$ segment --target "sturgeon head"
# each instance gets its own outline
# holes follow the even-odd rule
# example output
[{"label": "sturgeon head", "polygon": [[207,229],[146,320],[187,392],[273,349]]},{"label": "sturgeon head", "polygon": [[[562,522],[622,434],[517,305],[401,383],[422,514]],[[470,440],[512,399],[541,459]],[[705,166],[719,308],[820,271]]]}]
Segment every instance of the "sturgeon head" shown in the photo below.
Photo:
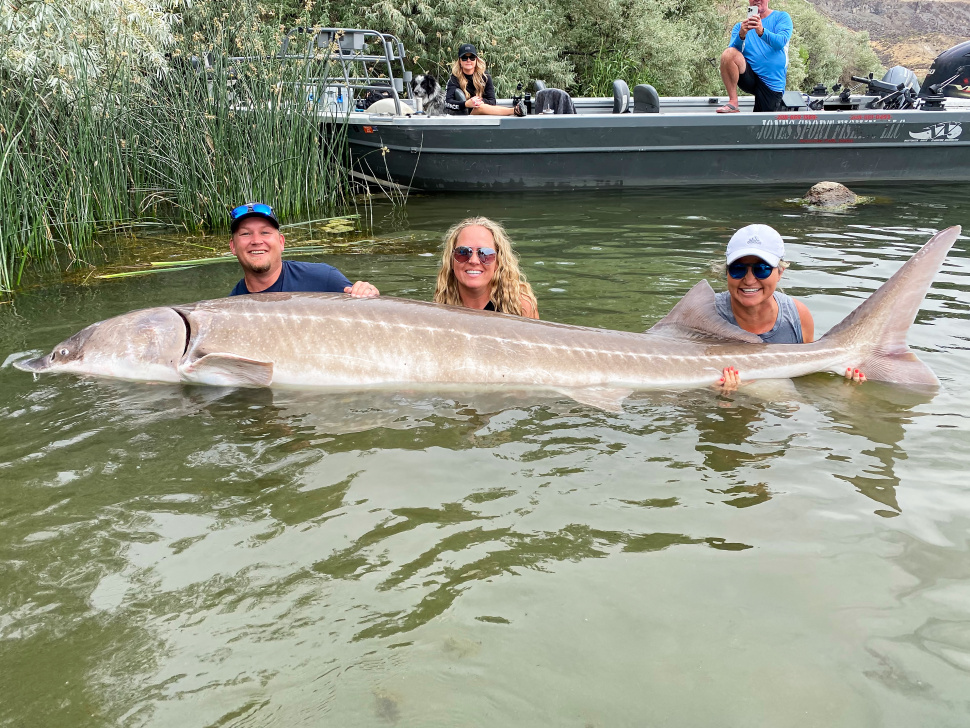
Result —
[{"label": "sturgeon head", "polygon": [[92,324],[55,346],[50,354],[30,360],[15,362],[14,366],[21,370],[34,373],[51,372],[64,372],[143,381],[178,382],[180,378],[177,367],[187,344],[187,329],[183,318],[172,308],[153,308],[133,312]]}]

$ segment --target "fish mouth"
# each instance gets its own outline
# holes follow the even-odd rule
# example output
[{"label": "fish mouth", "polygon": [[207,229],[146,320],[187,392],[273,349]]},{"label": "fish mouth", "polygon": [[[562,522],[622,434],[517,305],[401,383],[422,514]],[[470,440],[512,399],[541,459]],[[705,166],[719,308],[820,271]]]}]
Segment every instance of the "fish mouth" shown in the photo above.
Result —
[{"label": "fish mouth", "polygon": [[30,359],[23,359],[12,362],[13,367],[22,371],[34,373],[45,371],[48,367],[48,354]]}]

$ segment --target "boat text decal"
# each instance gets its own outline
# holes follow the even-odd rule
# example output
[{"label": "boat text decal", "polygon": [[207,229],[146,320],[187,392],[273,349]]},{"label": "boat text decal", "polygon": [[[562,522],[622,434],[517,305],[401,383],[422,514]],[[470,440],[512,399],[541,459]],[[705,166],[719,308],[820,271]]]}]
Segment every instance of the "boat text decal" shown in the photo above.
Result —
[{"label": "boat text decal", "polygon": [[[757,140],[792,140],[801,143],[851,143],[857,140],[888,139],[899,139],[903,123],[892,119],[891,114],[854,114],[847,118],[831,119],[818,119],[817,115],[807,114],[779,115],[773,118],[761,120],[761,126],[756,135]],[[882,126],[878,136],[874,135],[870,125]]]}]

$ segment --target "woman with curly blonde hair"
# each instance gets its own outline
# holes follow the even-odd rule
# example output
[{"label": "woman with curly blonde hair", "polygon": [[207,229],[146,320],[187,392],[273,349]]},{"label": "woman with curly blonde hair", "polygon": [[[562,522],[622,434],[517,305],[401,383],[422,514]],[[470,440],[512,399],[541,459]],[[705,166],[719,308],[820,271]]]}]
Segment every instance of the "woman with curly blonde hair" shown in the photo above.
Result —
[{"label": "woman with curly blonde hair", "polygon": [[441,266],[438,273],[434,297],[434,302],[477,309],[494,311],[538,319],[537,300],[525,276],[519,269],[518,258],[513,251],[511,242],[501,225],[485,217],[472,217],[459,222],[448,231],[444,239]]},{"label": "woman with curly blonde hair", "polygon": [[474,44],[466,43],[459,47],[457,59],[453,62],[451,75],[446,90],[445,106],[451,114],[464,115],[473,114],[477,115],[524,116],[526,109],[521,101],[513,107],[504,107],[498,106],[491,76],[485,72],[486,63],[478,54]]}]

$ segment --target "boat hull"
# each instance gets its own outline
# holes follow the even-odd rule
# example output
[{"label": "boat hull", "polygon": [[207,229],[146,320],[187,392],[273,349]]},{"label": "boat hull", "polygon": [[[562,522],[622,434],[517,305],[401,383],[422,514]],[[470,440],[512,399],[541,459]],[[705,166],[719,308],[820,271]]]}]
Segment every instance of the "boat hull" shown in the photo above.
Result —
[{"label": "boat hull", "polygon": [[449,192],[617,187],[637,188],[678,185],[813,183],[823,179],[842,182],[885,181],[970,181],[970,108],[953,111],[836,111],[717,115],[712,113],[626,114],[584,113],[573,116],[491,117],[386,117],[357,113],[349,115],[348,137],[354,166],[359,172],[423,190]]}]

